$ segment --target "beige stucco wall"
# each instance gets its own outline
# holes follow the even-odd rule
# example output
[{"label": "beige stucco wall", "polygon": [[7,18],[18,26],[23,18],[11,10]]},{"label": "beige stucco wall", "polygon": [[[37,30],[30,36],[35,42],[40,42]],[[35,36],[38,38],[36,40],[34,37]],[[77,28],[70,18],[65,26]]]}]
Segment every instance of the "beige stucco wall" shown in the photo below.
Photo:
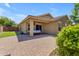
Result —
[{"label": "beige stucco wall", "polygon": [[27,31],[27,26],[26,22],[22,23],[20,26],[20,30],[24,33],[28,32]]},{"label": "beige stucco wall", "polygon": [[43,32],[50,34],[57,34],[58,33],[58,29],[57,22],[49,22],[51,23],[44,24],[43,27]]},{"label": "beige stucco wall", "polygon": [[67,19],[64,18],[64,21],[63,19],[58,21],[52,22],[45,24],[43,24],[43,31],[44,33],[53,34],[57,34],[59,32],[58,27],[59,23],[60,21],[60,23],[62,27],[62,28],[65,27],[66,23],[67,25]]}]

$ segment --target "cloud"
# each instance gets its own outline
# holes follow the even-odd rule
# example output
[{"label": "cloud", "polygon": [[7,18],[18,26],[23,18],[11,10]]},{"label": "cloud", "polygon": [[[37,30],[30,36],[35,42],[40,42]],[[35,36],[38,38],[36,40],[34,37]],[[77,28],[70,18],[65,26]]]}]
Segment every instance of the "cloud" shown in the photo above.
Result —
[{"label": "cloud", "polygon": [[26,17],[28,15],[22,14],[17,14],[14,16],[21,17]]},{"label": "cloud", "polygon": [[34,8],[25,8],[25,10],[31,13],[37,13],[35,12],[39,11]]},{"label": "cloud", "polygon": [[15,13],[11,12],[9,9],[1,8],[0,6],[0,16],[6,16],[14,14]]},{"label": "cloud", "polygon": [[19,22],[21,21],[26,17],[28,16],[25,14],[23,14],[13,13],[11,10],[0,7],[0,16],[5,16],[10,18],[17,23],[21,23]]},{"label": "cloud", "polygon": [[16,22],[17,23],[19,23],[26,17],[28,16],[25,14],[13,14],[15,15],[8,17],[10,18]]},{"label": "cloud", "polygon": [[11,7],[9,3],[5,3],[5,6],[10,8]]},{"label": "cloud", "polygon": [[6,14],[7,11],[5,9],[1,8],[0,9],[0,15],[2,15]]},{"label": "cloud", "polygon": [[50,11],[57,12],[58,12],[58,9],[56,8],[50,8]]},{"label": "cloud", "polygon": [[57,14],[60,12],[58,8],[50,8],[49,11],[54,17],[56,17],[60,14]]},{"label": "cloud", "polygon": [[11,12],[11,11],[0,7],[0,16],[5,16],[10,18],[17,23],[18,23],[26,17],[28,16],[25,14],[20,14]]}]

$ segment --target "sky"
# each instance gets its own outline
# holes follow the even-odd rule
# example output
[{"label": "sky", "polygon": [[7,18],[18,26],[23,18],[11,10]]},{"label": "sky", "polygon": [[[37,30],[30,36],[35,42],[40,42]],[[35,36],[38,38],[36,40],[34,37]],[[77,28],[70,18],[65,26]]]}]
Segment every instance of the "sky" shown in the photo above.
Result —
[{"label": "sky", "polygon": [[31,15],[35,16],[44,14],[49,13],[54,17],[65,15],[71,15],[72,13],[73,7],[74,9],[74,4],[70,3],[0,3],[0,16],[5,16],[12,19],[14,21],[19,24],[23,19],[29,15]]}]

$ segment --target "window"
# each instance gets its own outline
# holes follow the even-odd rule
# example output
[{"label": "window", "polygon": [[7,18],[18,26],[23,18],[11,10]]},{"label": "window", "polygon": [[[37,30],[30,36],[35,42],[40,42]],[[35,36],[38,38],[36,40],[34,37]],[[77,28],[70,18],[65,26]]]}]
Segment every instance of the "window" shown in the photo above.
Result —
[{"label": "window", "polygon": [[58,27],[58,31],[61,31],[61,27],[59,25]]}]

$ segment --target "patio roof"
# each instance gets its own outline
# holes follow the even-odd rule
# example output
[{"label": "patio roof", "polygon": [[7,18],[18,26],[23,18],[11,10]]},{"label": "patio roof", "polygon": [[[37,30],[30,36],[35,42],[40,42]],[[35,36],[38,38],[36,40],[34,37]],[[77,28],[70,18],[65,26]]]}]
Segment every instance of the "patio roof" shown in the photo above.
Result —
[{"label": "patio roof", "polygon": [[20,23],[19,24],[19,25],[26,21],[26,20],[30,19],[34,19],[35,21],[44,22],[57,21],[61,20],[63,18],[68,18],[68,16],[66,15],[61,16],[57,17],[54,18],[51,14],[48,13],[46,14],[35,16],[29,15]]}]

